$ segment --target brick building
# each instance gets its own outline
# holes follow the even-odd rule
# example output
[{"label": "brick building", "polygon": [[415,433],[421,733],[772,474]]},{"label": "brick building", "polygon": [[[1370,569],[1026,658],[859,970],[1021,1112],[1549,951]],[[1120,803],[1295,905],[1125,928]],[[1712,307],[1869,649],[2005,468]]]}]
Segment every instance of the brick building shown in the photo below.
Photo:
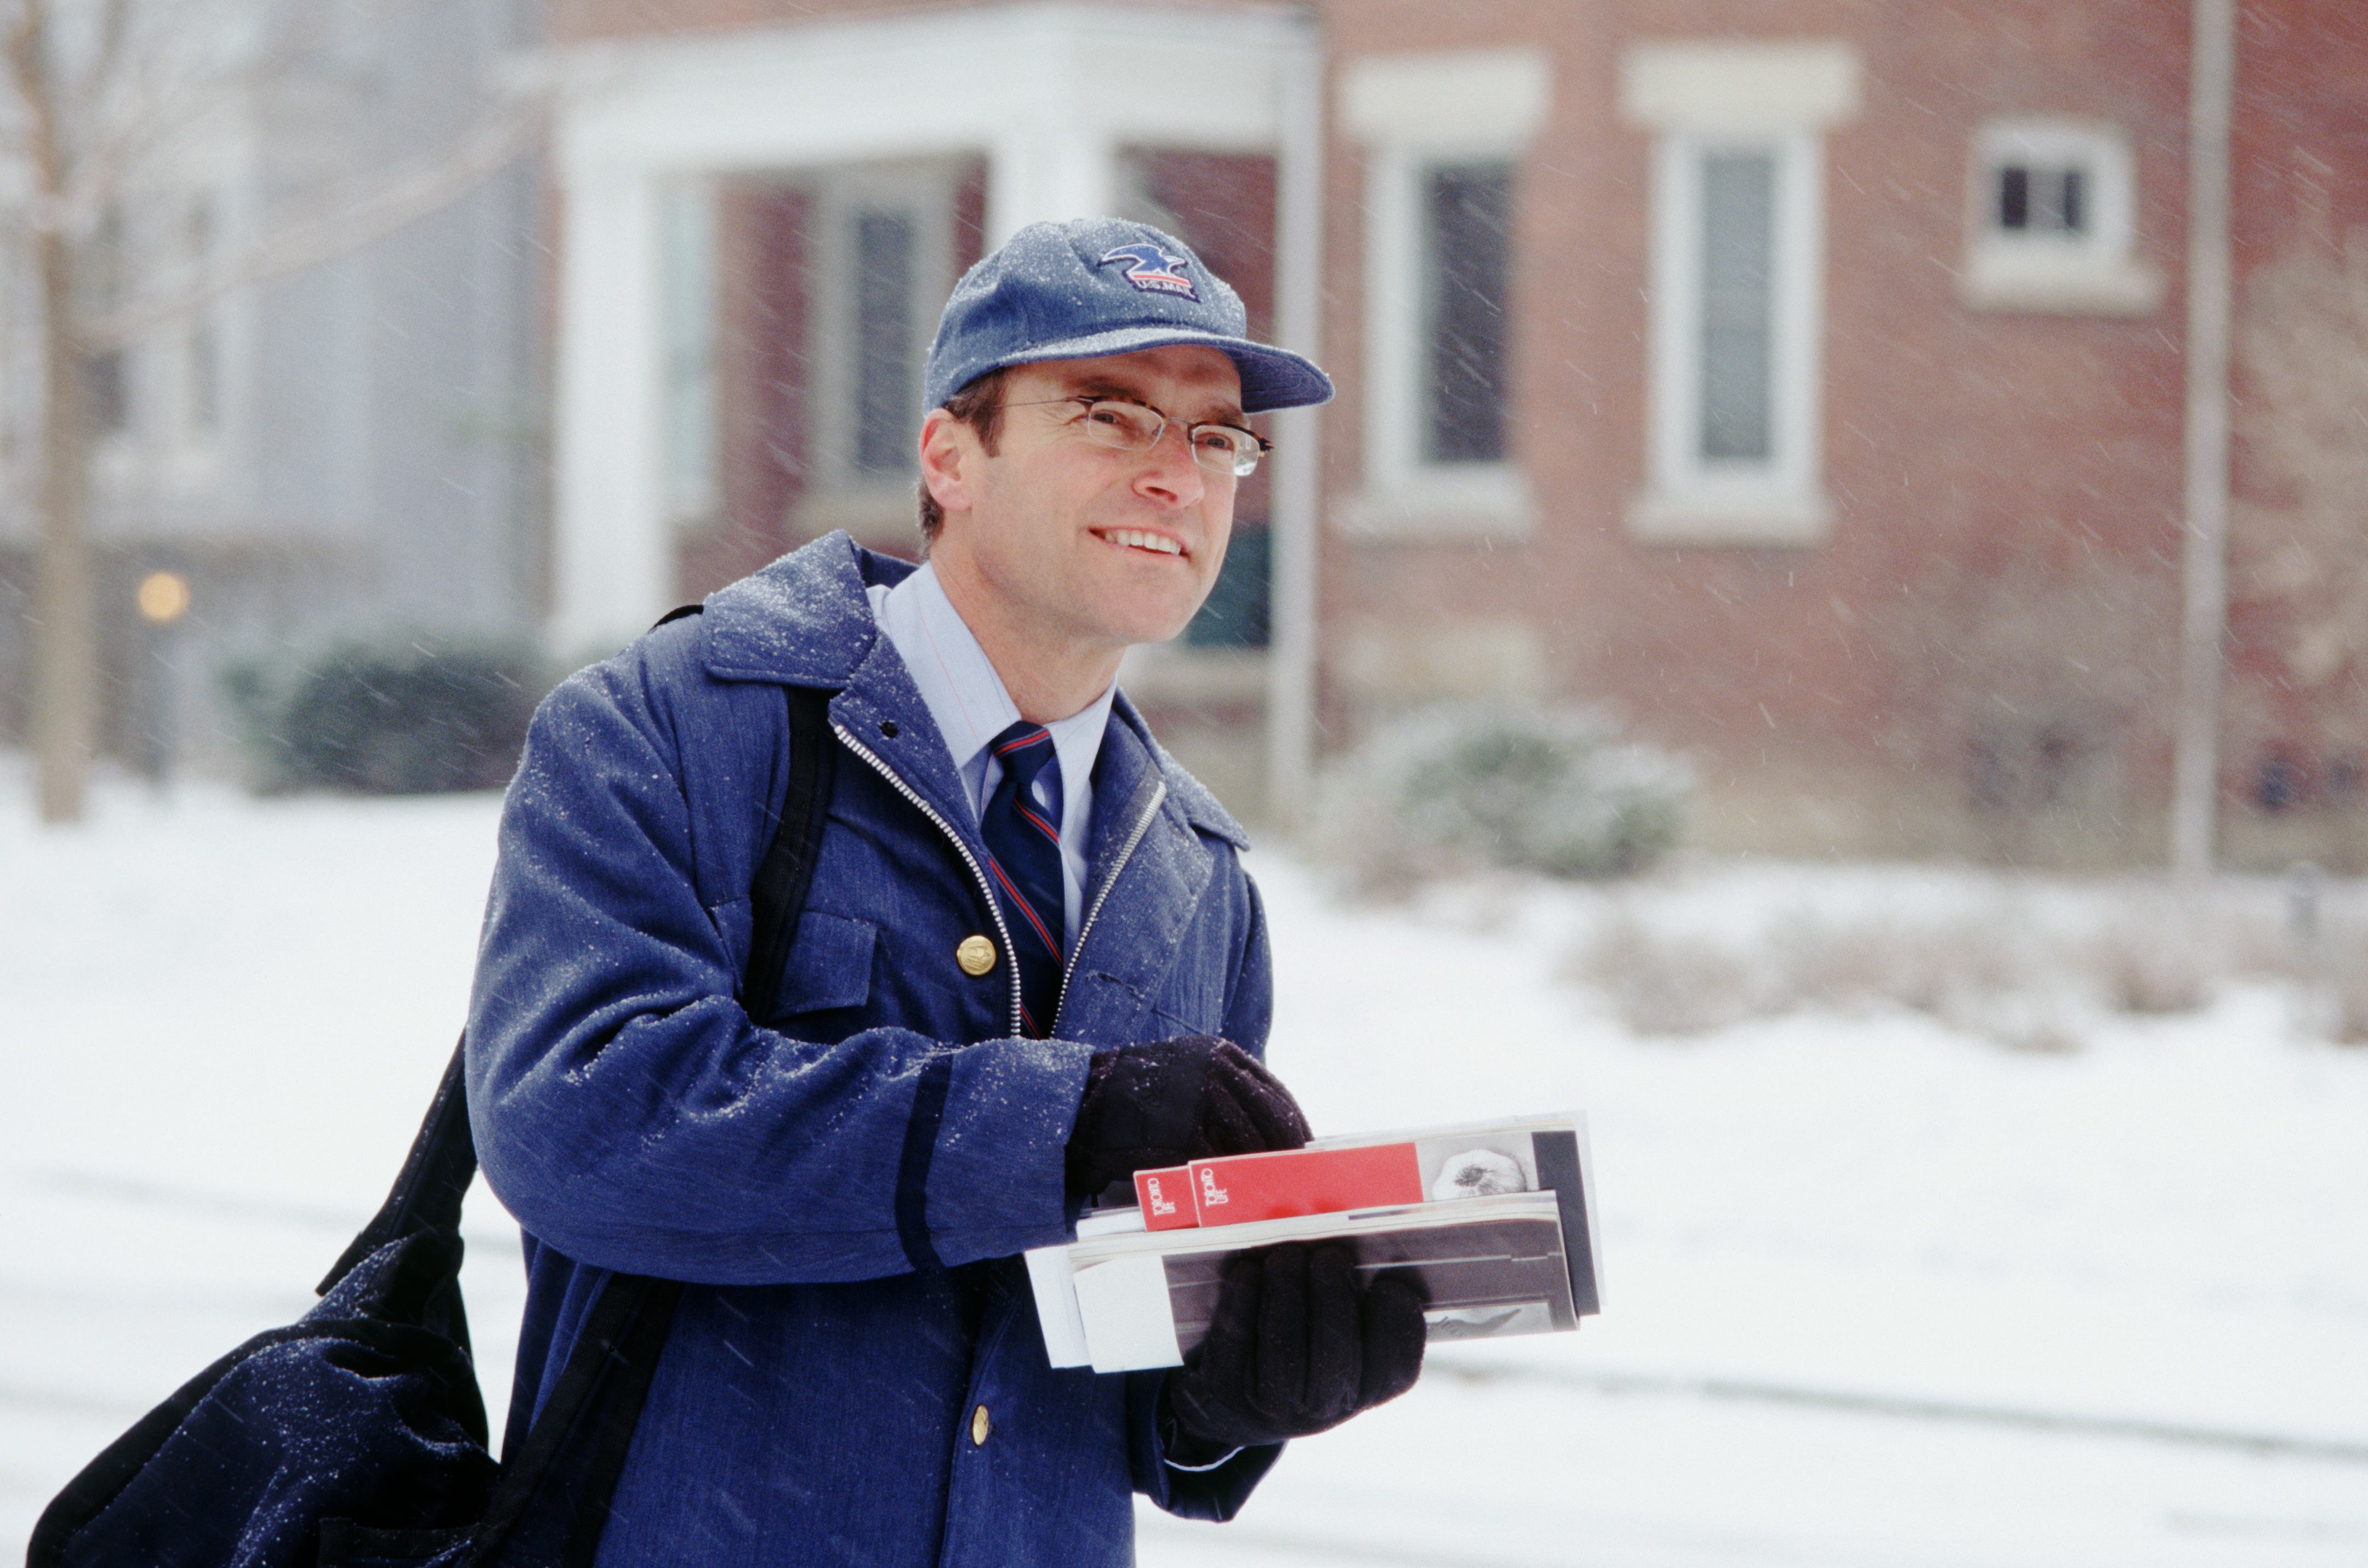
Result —
[{"label": "brick building", "polygon": [[[1180,645],[1138,654],[1123,679],[1190,762],[1251,812],[1392,708],[1444,696],[1606,702],[1702,765],[1701,841],[1789,850],[1959,851],[2087,861],[2157,858],[2169,785],[2183,550],[2190,7],[2162,0],[1329,0],[1310,6],[881,5],[854,0],[550,0],[549,27],[570,85],[557,134],[559,454],[553,615],[563,642],[608,638],[831,527],[908,551],[917,366],[945,289],[979,251],[1029,220],[1111,210],[1171,226],[1246,293],[1257,330],[1314,351],[1343,390],[1321,414],[1277,416],[1278,459],[1251,492],[1221,592]],[[2222,730],[2226,842],[2239,857],[2353,857],[2368,718],[2352,657],[2347,477],[2362,464],[2347,388],[2368,394],[2368,17],[2332,0],[2248,0],[2240,9],[2233,185],[2237,323],[2233,673]]]}]

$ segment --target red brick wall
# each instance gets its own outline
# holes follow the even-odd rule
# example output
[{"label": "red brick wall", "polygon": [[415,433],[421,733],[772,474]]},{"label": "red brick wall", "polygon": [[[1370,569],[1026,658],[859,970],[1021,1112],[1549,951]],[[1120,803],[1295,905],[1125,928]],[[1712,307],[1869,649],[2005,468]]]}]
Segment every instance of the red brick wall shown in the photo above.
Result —
[{"label": "red brick wall", "polygon": [[[1517,617],[1539,632],[1556,695],[1618,703],[1646,731],[1691,750],[1721,788],[1782,779],[1812,792],[1920,797],[1928,827],[1982,787],[1983,747],[2019,724],[2038,742],[2095,751],[2124,818],[2158,812],[2167,791],[2180,557],[2188,6],[2165,0],[1322,0],[1335,70],[1364,54],[1535,43],[1554,59],[1552,116],[1521,167],[1513,282],[1515,444],[1543,506],[1533,540],[1492,547],[1360,542],[1326,532],[1322,599],[1329,648],[1352,620]],[[1623,517],[1645,482],[1650,135],[1619,117],[1620,61],[1632,44],[1688,38],[1847,40],[1865,67],[1862,112],[1826,137],[1823,483],[1838,514],[1827,540],[1804,550],[1653,548],[1630,541]],[[2137,256],[2167,282],[2159,307],[2138,318],[1982,312],[1959,300],[1970,159],[1983,122],[2009,113],[2094,117],[2123,127],[2137,157]],[[2368,222],[2368,9],[2341,0],[2246,0],[2242,9],[2236,186],[2239,307],[2263,267]],[[2237,610],[2228,778],[2238,794],[2264,748],[2298,735],[2317,758],[2330,703],[2368,727],[2358,687],[2298,695],[2281,665],[2285,611],[2248,584],[2244,530],[2274,517],[2292,488],[2251,457],[2239,415]],[[1343,388],[1324,429],[1329,495],[1360,490],[1362,150],[1338,139],[1329,152],[1324,358]],[[552,0],[552,28],[561,40],[678,28],[729,28],[909,8],[886,0]],[[1327,681],[1324,711],[1332,744],[1353,735],[1359,717],[1338,681]],[[1263,258],[1223,264],[1265,315]],[[1918,839],[1903,807],[1894,838]]]},{"label": "red brick wall", "polygon": [[[1615,701],[1645,727],[1732,773],[1804,757],[1832,771],[1921,769],[1952,790],[1965,744],[1963,691],[1978,675],[1951,666],[1955,629],[1984,608],[1968,584],[2019,560],[2132,580],[2145,639],[2128,656],[2168,667],[2180,501],[2179,297],[2140,321],[1983,313],[1958,303],[1968,161],[1981,122],[2005,112],[2097,115],[2126,126],[2138,151],[2140,255],[2175,278],[2183,238],[2184,7],[2144,0],[2086,6],[1668,0],[1439,7],[1357,0],[1330,7],[1338,61],[1364,52],[1538,42],[1554,52],[1554,107],[1522,170],[1514,299],[1519,450],[1543,505],[1534,542],[1489,548],[1327,542],[1326,613],[1520,614],[1541,630],[1565,695]],[[1666,549],[1631,543],[1622,517],[1645,481],[1650,135],[1619,118],[1619,61],[1632,43],[1690,38],[1849,40],[1862,51],[1863,111],[1827,136],[1823,475],[1839,517],[1827,542],[1807,550]],[[1349,390],[1327,434],[1335,494],[1356,488],[1360,158],[1345,145],[1334,151],[1327,348]],[[2126,768],[2158,782],[2167,757],[2157,714],[2149,710],[2121,741]]]},{"label": "red brick wall", "polygon": [[2278,589],[2273,552],[2306,496],[2296,474],[2245,438],[2280,411],[2256,400],[2245,350],[2248,333],[2271,326],[2265,274],[2298,265],[2340,268],[2347,250],[2368,240],[2368,10],[2335,0],[2252,0],[2240,10],[2237,119],[2232,149],[2237,304],[2236,530],[2232,564],[2231,643],[2234,656],[2224,773],[2234,798],[2250,798],[2267,760],[2277,756],[2296,767],[2303,805],[2340,803],[2349,769],[2353,791],[2368,736],[2368,689],[2357,663],[2324,676],[2293,655],[2299,631],[2293,597]]},{"label": "red brick wall", "polygon": [[798,189],[777,182],[743,178],[722,182],[716,198],[716,361],[720,513],[709,528],[686,537],[681,548],[681,597],[697,598],[765,564],[791,545],[787,518],[809,458],[804,419],[806,319],[804,219],[809,203]]}]

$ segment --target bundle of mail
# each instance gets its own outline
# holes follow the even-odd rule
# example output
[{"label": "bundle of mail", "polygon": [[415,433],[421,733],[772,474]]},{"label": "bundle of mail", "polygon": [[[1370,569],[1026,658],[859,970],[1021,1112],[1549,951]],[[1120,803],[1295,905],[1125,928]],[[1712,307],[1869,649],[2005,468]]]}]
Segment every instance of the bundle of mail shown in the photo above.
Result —
[{"label": "bundle of mail", "polygon": [[1187,1165],[1137,1173],[1134,1207],[1098,1210],[1079,1221],[1076,1242],[1033,1250],[1026,1255],[1051,1365],[1108,1372],[1179,1365],[1209,1330],[1225,1259],[1238,1252],[1278,1243],[1338,1239],[1350,1248],[1360,1274],[1407,1270],[1423,1289],[1431,1341],[1567,1331],[1600,1308],[1591,1162],[1582,1117],[1573,1114],[1315,1141],[1302,1150],[1195,1161]]}]

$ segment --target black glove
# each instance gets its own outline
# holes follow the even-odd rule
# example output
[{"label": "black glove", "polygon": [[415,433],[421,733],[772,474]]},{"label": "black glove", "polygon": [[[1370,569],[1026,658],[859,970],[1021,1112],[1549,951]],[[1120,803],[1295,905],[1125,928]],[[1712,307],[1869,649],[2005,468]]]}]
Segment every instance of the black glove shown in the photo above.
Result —
[{"label": "black glove", "polygon": [[1383,1273],[1360,1290],[1349,1245],[1336,1242],[1283,1244],[1235,1256],[1225,1262],[1215,1314],[1207,1336],[1163,1385],[1162,1399],[1186,1445],[1168,1456],[1184,1464],[1235,1448],[1272,1444],[1324,1430],[1406,1392],[1419,1377],[1426,1341],[1423,1290],[1406,1273]]},{"label": "black glove", "polygon": [[1190,1159],[1301,1147],[1311,1136],[1307,1121],[1288,1090],[1256,1058],[1231,1042],[1212,1037],[1192,1037],[1095,1052],[1066,1152],[1067,1180],[1072,1190],[1092,1197],[1139,1170],[1183,1165]]}]

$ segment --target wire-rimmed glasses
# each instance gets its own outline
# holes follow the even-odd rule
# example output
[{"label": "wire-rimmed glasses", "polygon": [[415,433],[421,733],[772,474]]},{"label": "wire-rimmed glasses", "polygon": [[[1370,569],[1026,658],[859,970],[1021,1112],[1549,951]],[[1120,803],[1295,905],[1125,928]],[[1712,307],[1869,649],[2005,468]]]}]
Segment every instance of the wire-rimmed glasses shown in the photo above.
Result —
[{"label": "wire-rimmed glasses", "polygon": [[[1045,406],[1075,403],[1084,409],[1077,422],[1085,436],[1108,448],[1138,453],[1151,451],[1163,437],[1170,420],[1162,411],[1143,403],[1106,396],[1074,395],[1063,398],[1007,403],[1006,407]],[[1271,449],[1271,442],[1251,431],[1230,424],[1201,422],[1184,426],[1187,445],[1196,463],[1212,472],[1244,479],[1255,472],[1262,456]]]}]

